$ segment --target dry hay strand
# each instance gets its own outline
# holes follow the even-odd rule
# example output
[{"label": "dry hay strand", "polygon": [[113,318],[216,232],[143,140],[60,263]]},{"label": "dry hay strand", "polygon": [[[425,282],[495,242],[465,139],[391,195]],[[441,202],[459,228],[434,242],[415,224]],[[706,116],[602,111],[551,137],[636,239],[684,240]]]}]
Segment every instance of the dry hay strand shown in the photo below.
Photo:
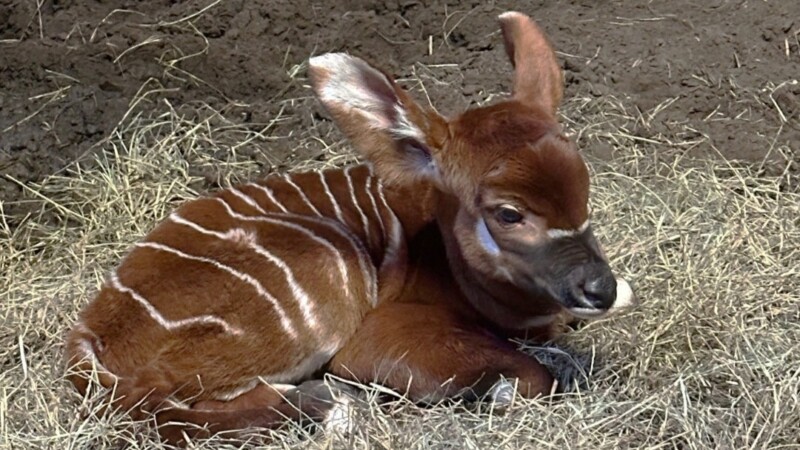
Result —
[{"label": "dry hay strand", "polygon": [[[661,156],[658,147],[703,145],[707,143],[642,140],[628,132],[639,119],[627,99],[581,98],[570,100],[563,113],[582,145],[604,144],[613,148],[613,162],[589,158],[593,176],[592,208],[597,231],[619,273],[633,282],[644,304],[624,316],[597,321],[559,339],[558,343],[594,362],[584,388],[544,402],[518,399],[506,413],[466,408],[457,401],[423,409],[394,394],[389,403],[379,404],[380,386],[367,386],[367,400],[354,406],[354,427],[346,434],[304,430],[290,426],[272,433],[272,448],[796,448],[800,425],[800,246],[800,190],[790,173],[766,177],[753,168],[712,160],[691,162]],[[105,143],[90,171],[79,165],[29,188],[41,206],[39,215],[11,222],[4,214],[0,223],[0,387],[0,446],[11,448],[162,448],[150,423],[134,423],[122,415],[100,414],[96,407],[99,392],[81,399],[63,378],[62,341],[64,333],[130,244],[139,239],[177,204],[211,185],[226,185],[261,174],[270,161],[271,126],[242,126],[227,120],[224,114],[201,105],[187,114],[167,106],[152,114],[130,113]],[[316,147],[321,157],[293,163],[296,167],[313,168],[342,165],[355,159],[341,139],[323,127],[311,129],[296,145]],[[216,438],[192,444],[196,448],[219,448],[220,442]],[[522,351],[535,350],[523,342]]]}]

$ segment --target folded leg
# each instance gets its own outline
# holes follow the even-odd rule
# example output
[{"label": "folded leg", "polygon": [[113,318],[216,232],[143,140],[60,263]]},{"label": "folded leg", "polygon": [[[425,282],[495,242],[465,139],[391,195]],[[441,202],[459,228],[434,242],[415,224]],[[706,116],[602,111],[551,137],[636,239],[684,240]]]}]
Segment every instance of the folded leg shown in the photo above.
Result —
[{"label": "folded leg", "polygon": [[301,424],[325,421],[337,405],[336,392],[320,380],[311,380],[296,387],[287,385],[261,385],[228,401],[207,400],[195,403],[191,408],[175,407],[162,410],[156,416],[156,420],[159,425],[159,433],[164,440],[173,445],[185,445],[187,436],[190,439],[207,438],[214,434],[228,434],[235,443],[242,437],[241,432],[247,432],[251,428],[278,428],[290,420]]},{"label": "folded leg", "polygon": [[549,372],[536,360],[518,351],[509,343],[442,306],[406,303],[383,304],[367,315],[361,327],[346,345],[334,356],[329,370],[339,376],[356,380],[364,383],[375,382],[406,394],[414,401],[431,402],[459,395],[484,396],[502,377],[517,382],[518,392],[527,398],[550,393],[553,379]]}]

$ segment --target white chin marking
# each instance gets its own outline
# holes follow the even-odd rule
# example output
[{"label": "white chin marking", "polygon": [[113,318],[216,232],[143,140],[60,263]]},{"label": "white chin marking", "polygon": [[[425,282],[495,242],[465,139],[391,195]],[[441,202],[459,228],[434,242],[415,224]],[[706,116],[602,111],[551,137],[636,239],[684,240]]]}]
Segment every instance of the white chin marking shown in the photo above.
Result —
[{"label": "white chin marking", "polygon": [[547,230],[547,235],[552,239],[557,239],[571,237],[584,233],[588,229],[590,225],[590,221],[588,219],[576,229],[558,229],[552,228]]},{"label": "white chin marking", "polygon": [[608,314],[609,310],[603,310],[599,309],[589,308],[574,307],[569,309],[570,314],[577,318],[584,319],[594,319],[602,317]]},{"label": "white chin marking", "polygon": [[613,310],[628,308],[636,305],[635,296],[631,287],[627,281],[622,278],[616,278],[617,283],[616,290],[617,295],[614,303],[610,309]]},{"label": "white chin marking", "polygon": [[569,311],[574,317],[585,319],[593,319],[615,314],[625,309],[631,308],[637,304],[636,298],[630,285],[627,281],[622,278],[617,278],[616,297],[612,306],[607,310],[592,308],[584,308],[578,307],[569,309]]}]

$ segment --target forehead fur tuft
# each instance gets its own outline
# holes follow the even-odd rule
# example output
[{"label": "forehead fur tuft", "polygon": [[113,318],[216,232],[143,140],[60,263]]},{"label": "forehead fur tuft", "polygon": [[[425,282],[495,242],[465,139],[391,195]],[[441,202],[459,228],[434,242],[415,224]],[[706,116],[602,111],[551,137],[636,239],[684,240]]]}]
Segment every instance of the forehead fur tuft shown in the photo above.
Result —
[{"label": "forehead fur tuft", "polygon": [[548,115],[536,109],[518,102],[510,101],[486,107],[469,110],[459,117],[453,126],[455,135],[466,145],[484,153],[491,152],[506,153],[519,148],[521,144],[536,142],[546,134],[560,131],[560,127],[557,123],[552,121]]},{"label": "forehead fur tuft", "polygon": [[583,159],[573,144],[560,134],[547,134],[534,143],[527,143],[525,149],[514,152],[503,159],[503,168],[487,178],[486,187],[510,195],[524,202],[526,206],[540,214],[544,215],[550,228],[572,229],[578,227],[588,219],[589,176],[588,169]]}]

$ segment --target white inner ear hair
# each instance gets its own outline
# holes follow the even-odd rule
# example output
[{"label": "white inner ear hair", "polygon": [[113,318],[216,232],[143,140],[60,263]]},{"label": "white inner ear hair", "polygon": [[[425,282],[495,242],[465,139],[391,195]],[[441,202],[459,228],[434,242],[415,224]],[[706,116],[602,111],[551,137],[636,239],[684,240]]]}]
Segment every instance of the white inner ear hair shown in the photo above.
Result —
[{"label": "white inner ear hair", "polygon": [[560,229],[552,228],[547,230],[547,234],[550,238],[554,239],[574,236],[582,233],[586,231],[590,225],[590,221],[586,220],[585,222],[576,229]]},{"label": "white inner ear hair", "polygon": [[424,144],[425,138],[421,130],[409,120],[405,110],[401,104],[397,103],[395,106],[395,122],[391,128],[390,131],[393,135],[399,138],[406,138],[416,140]]},{"label": "white inner ear hair", "polygon": [[325,103],[330,103],[350,109],[354,109],[367,118],[371,126],[388,131],[398,138],[407,138],[424,142],[424,136],[420,129],[410,121],[403,106],[397,97],[391,82],[385,75],[359,58],[342,53],[331,53],[311,58],[309,62],[311,66],[323,69],[328,73],[329,77],[320,92],[320,99]]},{"label": "white inner ear hair", "polygon": [[349,109],[356,109],[370,121],[372,126],[385,129],[392,127],[385,109],[386,103],[395,104],[397,100],[392,88],[385,76],[360,59],[343,53],[329,53],[311,58],[308,63],[313,67],[323,69],[329,76],[319,93],[320,100],[324,103],[329,103]]}]

